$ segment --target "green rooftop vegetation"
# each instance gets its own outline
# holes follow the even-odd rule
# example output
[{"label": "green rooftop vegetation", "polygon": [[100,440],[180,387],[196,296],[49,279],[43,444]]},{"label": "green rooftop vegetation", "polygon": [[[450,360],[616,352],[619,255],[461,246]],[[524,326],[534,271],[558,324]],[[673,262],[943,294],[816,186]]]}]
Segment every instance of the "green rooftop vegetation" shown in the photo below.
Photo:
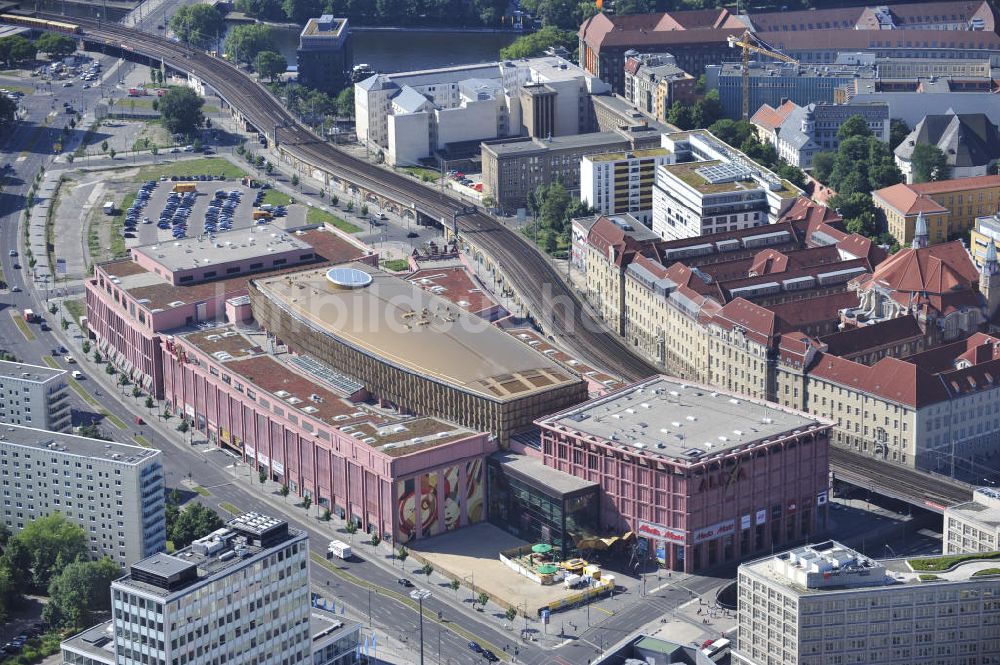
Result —
[{"label": "green rooftop vegetation", "polygon": [[933,581],[941,579],[938,575],[932,574],[919,574],[919,579],[924,582]]},{"label": "green rooftop vegetation", "polygon": [[979,560],[988,560],[1000,558],[1000,552],[987,552],[985,553],[945,556],[911,559],[907,561],[912,570],[916,572],[925,571],[945,571],[961,563]]},{"label": "green rooftop vegetation", "polygon": [[987,576],[1000,575],[1000,568],[987,568],[973,573],[972,577],[980,577]]}]

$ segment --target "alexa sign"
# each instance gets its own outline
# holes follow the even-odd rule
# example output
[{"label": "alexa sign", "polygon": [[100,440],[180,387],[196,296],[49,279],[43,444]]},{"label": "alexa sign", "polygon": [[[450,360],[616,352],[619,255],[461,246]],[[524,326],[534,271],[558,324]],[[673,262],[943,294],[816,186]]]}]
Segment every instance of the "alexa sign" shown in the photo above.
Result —
[{"label": "alexa sign", "polygon": [[655,540],[658,540],[682,544],[686,543],[686,535],[684,531],[655,524],[643,521],[640,521],[636,529],[637,535]]}]

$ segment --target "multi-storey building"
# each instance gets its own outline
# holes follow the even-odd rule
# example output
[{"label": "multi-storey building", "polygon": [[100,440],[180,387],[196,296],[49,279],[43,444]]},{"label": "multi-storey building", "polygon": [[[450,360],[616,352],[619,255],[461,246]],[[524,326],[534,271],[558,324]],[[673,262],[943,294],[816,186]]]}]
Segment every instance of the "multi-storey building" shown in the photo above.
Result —
[{"label": "multi-storey building", "polygon": [[587,398],[586,384],[566,368],[445,300],[416,286],[364,264],[355,263],[343,268],[304,271],[291,275],[252,281],[250,295],[254,317],[261,326],[296,352],[309,355],[358,380],[370,393],[402,410],[446,419],[477,431],[489,432],[505,447],[511,436],[531,427],[534,419],[552,410],[575,404]]},{"label": "multi-storey building", "polygon": [[973,559],[945,569],[947,562],[937,557],[875,561],[836,542],[826,541],[739,566],[738,576],[738,641],[732,657],[739,665],[829,665],[833,663],[878,663],[888,665],[976,665],[1000,661],[1000,613],[997,606],[1000,584],[995,561]]},{"label": "multi-storey building", "polygon": [[694,572],[809,538],[827,529],[829,423],[794,410],[660,375],[539,420],[545,465],[601,485],[601,522],[610,530],[631,531],[649,541],[648,552],[655,553],[669,569]]},{"label": "multi-storey building", "polygon": [[945,507],[944,514],[943,555],[950,555],[997,551],[1000,547],[1000,491],[993,487],[981,487],[974,490],[971,501],[957,505]]},{"label": "multi-storey building", "polygon": [[297,52],[297,76],[299,82],[309,87],[321,90],[329,94],[336,94],[347,83],[353,64],[353,53],[351,33],[347,18],[337,18],[331,15],[323,15],[318,18],[310,18],[301,32]]},{"label": "multi-storey building", "polygon": [[721,141],[704,129],[663,135],[662,142],[671,154],[670,163],[658,166],[653,191],[653,231],[666,240],[677,240],[719,232],[739,230],[764,225],[777,220],[792,204],[801,193],[800,189]]},{"label": "multi-storey building", "polygon": [[157,398],[163,395],[161,336],[165,331],[196,325],[208,325],[221,321],[240,322],[248,318],[247,284],[251,277],[280,272],[311,264],[327,265],[356,260],[377,264],[377,255],[358,241],[330,231],[316,229],[293,235],[269,226],[217,234],[214,239],[193,236],[173,242],[133,247],[130,258],[96,265],[94,276],[86,282],[88,329],[100,353]]},{"label": "multi-storey building", "polygon": [[224,527],[172,555],[161,553],[132,564],[128,575],[112,583],[112,615],[117,665],[183,662],[194,665],[222,662],[256,662],[260,665],[311,665],[312,659],[310,624],[309,556],[308,535],[292,528],[284,521],[250,512],[228,521]]},{"label": "multi-storey building", "polygon": [[164,505],[164,482],[159,451],[151,449],[24,427],[7,425],[0,436],[0,478],[3,495],[3,522],[15,533],[32,520],[58,511],[85,531],[93,558],[106,556],[122,567],[164,550],[166,543]]},{"label": "multi-storey building", "polygon": [[66,372],[60,369],[17,362],[0,361],[0,422],[59,432],[68,431],[71,426],[71,411],[67,391]]},{"label": "multi-storey building", "polygon": [[512,210],[526,206],[529,192],[533,192],[541,185],[547,185],[559,179],[573,196],[579,195],[578,186],[581,175],[581,161],[585,156],[613,152],[633,152],[660,147],[660,133],[647,125],[635,125],[624,129],[545,139],[518,139],[482,143],[481,148],[484,192],[494,198],[501,209]]},{"label": "multi-storey building", "polygon": [[[840,142],[838,135],[840,128],[850,117],[859,116],[864,119],[873,136],[887,144],[889,140],[889,106],[883,103],[863,104],[810,104],[801,107],[791,102],[779,106],[780,111],[765,104],[750,118],[760,136],[775,146],[779,156],[787,162],[804,169],[810,168],[814,154],[821,151],[834,152],[838,149]],[[776,124],[771,121],[777,116],[781,117],[780,123]]]},{"label": "multi-storey building", "polygon": [[372,400],[364,385],[309,356],[292,354],[265,335],[228,326],[173,336],[165,342],[165,398],[170,408],[186,418],[213,443],[236,453],[250,466],[289,487],[293,494],[310,497],[313,503],[389,542],[405,543],[479,522],[483,517],[483,463],[497,445],[488,435],[434,418],[407,415],[366,403]]},{"label": "multi-storey building", "polygon": [[599,13],[583,22],[579,31],[580,63],[589,71],[611,84],[619,94],[624,90],[624,67],[628,52],[633,49],[648,53],[671,53],[683,69],[697,76],[705,67],[735,58],[727,43],[728,36],[738,36],[748,29],[767,44],[803,63],[834,64],[841,52],[866,52],[878,58],[955,60],[992,58],[995,64],[1000,52],[1000,39],[997,35],[994,11],[987,2],[945,2],[932,4],[920,3],[736,14],[723,9],[615,16]]},{"label": "multi-storey building", "polygon": [[[939,243],[950,239],[963,238],[974,228],[977,218],[995,213],[1000,203],[1000,176],[987,175],[978,177],[962,178],[911,184],[901,183],[872,192],[873,202],[883,215],[889,232],[903,245],[913,243],[918,217],[922,217],[930,243]],[[978,254],[977,263],[981,262],[982,254]],[[973,238],[981,239],[981,235]]]},{"label": "multi-storey building", "polygon": [[607,153],[585,156],[580,165],[580,200],[603,215],[610,215],[627,213],[649,226],[652,220],[652,196],[656,167],[667,163],[671,153],[663,147],[620,153]]},{"label": "multi-storey building", "polygon": [[636,53],[628,56],[625,63],[624,90],[624,98],[645,114],[660,121],[665,121],[670,108],[675,101],[688,102],[692,101],[695,91],[696,79],[677,65],[674,57],[669,54],[648,54]]},{"label": "multi-storey building", "polygon": [[392,74],[376,74],[354,85],[358,138],[371,149],[382,150],[390,164],[413,164],[453,145],[525,135],[542,139],[554,136],[569,136],[592,130],[592,114],[588,100],[590,95],[606,93],[610,88],[605,83],[560,56],[551,56]]}]

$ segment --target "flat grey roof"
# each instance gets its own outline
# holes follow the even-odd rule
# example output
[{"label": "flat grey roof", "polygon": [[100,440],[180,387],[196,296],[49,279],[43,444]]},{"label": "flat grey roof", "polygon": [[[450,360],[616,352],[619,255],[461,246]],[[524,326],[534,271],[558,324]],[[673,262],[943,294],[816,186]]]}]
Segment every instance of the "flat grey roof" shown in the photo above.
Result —
[{"label": "flat grey roof", "polygon": [[113,630],[112,621],[108,620],[87,629],[63,641],[60,646],[85,654],[99,662],[113,664],[115,660],[115,645],[113,637]]},{"label": "flat grey roof", "polygon": [[59,377],[65,376],[67,372],[61,369],[53,368],[18,362],[0,361],[0,377],[43,383]]},{"label": "flat grey roof", "polygon": [[52,450],[61,454],[108,460],[123,464],[137,464],[160,454],[158,450],[120,443],[89,438],[76,435],[3,423],[0,427],[0,444],[13,444],[31,448]]},{"label": "flat grey roof", "polygon": [[995,528],[1000,526],[1000,509],[994,508],[975,501],[971,501],[946,508],[946,511],[948,515],[954,514],[967,520],[980,523]]},{"label": "flat grey roof", "polygon": [[608,146],[626,143],[625,137],[614,132],[596,132],[569,136],[558,136],[543,140],[539,139],[505,141],[485,144],[499,156],[509,156],[564,149],[587,148],[603,149]]},{"label": "flat grey roof", "polygon": [[137,570],[165,577],[176,575],[192,567],[193,563],[177,557],[164,553],[157,553],[135,563],[130,567],[134,570]]},{"label": "flat grey roof", "polygon": [[648,379],[605,396],[538,421],[541,426],[560,426],[602,439],[604,443],[639,448],[648,452],[691,462],[745,445],[823,424],[817,419],[772,403],[754,400],[663,376]]},{"label": "flat grey roof", "polygon": [[586,480],[547,466],[540,460],[534,457],[504,452],[499,452],[492,455],[504,468],[536,480],[543,485],[551,488],[562,495],[599,486],[596,482]]},{"label": "flat grey roof", "polygon": [[135,247],[132,251],[146,256],[172,271],[202,268],[297,250],[312,250],[310,245],[292,234],[268,224],[214,234],[214,238],[204,235]]}]

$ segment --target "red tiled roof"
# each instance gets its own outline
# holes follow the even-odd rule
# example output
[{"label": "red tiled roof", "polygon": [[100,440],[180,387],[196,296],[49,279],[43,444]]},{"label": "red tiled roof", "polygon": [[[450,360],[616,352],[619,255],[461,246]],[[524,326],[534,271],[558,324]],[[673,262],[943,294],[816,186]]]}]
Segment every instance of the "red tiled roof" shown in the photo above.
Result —
[{"label": "red tiled roof", "polygon": [[767,104],[763,104],[753,115],[751,119],[751,123],[772,131],[778,128],[784,122],[787,117],[797,106],[793,101],[787,101],[775,108]]},{"label": "red tiled roof", "polygon": [[894,343],[923,336],[923,333],[915,318],[908,315],[885,320],[865,326],[843,330],[820,338],[820,342],[826,346],[826,352],[838,356],[845,356],[852,355]]},{"label": "red tiled roof", "polygon": [[962,289],[976,288],[980,274],[963,246],[958,240],[917,249],[906,248],[892,256],[878,266],[870,277],[870,281],[887,287],[895,291],[907,293],[950,294]]},{"label": "red tiled roof", "polygon": [[646,251],[655,252],[656,244],[655,239],[640,242],[605,216],[601,216],[590,229],[587,240],[590,245],[599,251],[605,256],[610,256],[609,249],[614,248],[614,263],[623,270],[639,252]]},{"label": "red tiled roof", "polygon": [[873,197],[883,202],[887,206],[904,215],[914,215],[920,212],[937,214],[947,212],[947,208],[945,208],[932,199],[927,193],[916,190],[914,185],[901,183],[872,192]]},{"label": "red tiled roof", "polygon": [[1000,187],[1000,175],[984,175],[971,177],[912,184],[908,186],[920,194],[931,195],[943,193],[950,193],[988,187]]}]

